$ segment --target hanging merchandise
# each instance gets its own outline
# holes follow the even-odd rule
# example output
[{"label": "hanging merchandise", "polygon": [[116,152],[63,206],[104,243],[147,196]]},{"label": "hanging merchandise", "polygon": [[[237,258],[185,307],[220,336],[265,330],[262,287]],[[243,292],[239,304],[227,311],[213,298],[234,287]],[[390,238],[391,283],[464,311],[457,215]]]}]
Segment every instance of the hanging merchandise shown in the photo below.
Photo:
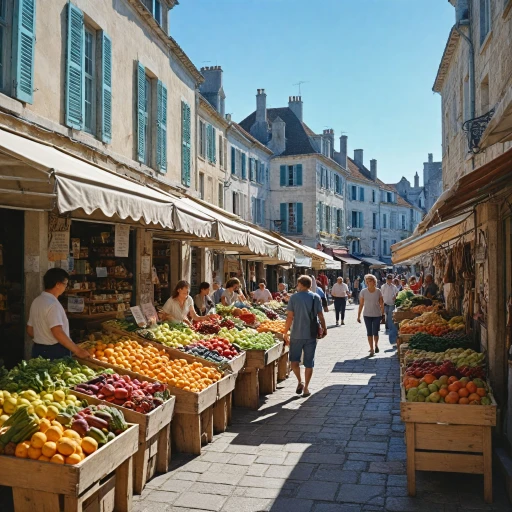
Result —
[{"label": "hanging merchandise", "polygon": [[455,283],[456,277],[453,262],[452,253],[451,251],[448,255],[445,271],[445,273],[443,277],[443,283],[447,284],[450,283]]}]

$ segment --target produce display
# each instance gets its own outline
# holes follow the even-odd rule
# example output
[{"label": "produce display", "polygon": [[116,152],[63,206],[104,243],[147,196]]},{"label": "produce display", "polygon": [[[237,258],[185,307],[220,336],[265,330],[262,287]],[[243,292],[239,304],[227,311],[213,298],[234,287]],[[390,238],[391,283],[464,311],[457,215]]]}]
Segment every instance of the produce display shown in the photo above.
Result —
[{"label": "produce display", "polygon": [[402,311],[407,311],[413,307],[421,304],[429,306],[432,305],[432,301],[424,296],[415,294],[410,290],[401,290],[398,294],[395,300],[395,306]]},{"label": "produce display", "polygon": [[411,307],[411,312],[415,313],[419,313],[421,314],[426,312],[430,312],[435,310],[436,306],[433,305],[429,306],[423,305],[419,305],[417,306]]},{"label": "produce display", "polygon": [[474,345],[473,341],[461,331],[453,331],[454,336],[450,336],[450,332],[441,337],[434,336],[421,332],[413,335],[408,342],[409,349],[427,350],[433,352],[444,352],[448,349],[453,348],[462,348],[464,349],[469,348]]},{"label": "produce display", "polygon": [[186,391],[197,392],[201,391],[222,378],[222,374],[214,368],[204,366],[199,362],[189,363],[182,359],[171,359],[164,349],[160,350],[150,343],[139,342],[131,339],[127,336],[120,337],[115,335],[103,335],[102,340],[96,342],[88,348],[90,355],[100,361],[135,372]]},{"label": "produce display", "polygon": [[451,361],[447,360],[440,362],[436,362],[426,359],[418,359],[408,365],[405,371],[405,375],[418,378],[423,377],[428,374],[433,374],[437,379],[443,375],[454,376],[458,378],[467,377],[471,379],[476,378],[485,379],[486,375],[484,367],[480,365],[470,367],[466,365],[464,366],[458,367]]},{"label": "produce display", "polygon": [[171,397],[171,396],[165,385],[159,382],[140,381],[127,375],[121,376],[117,374],[102,374],[97,377],[87,382],[75,386],[74,391],[98,398],[143,414],[147,414],[161,405]]},{"label": "produce display", "polygon": [[464,330],[465,328],[462,317],[454,317],[449,322],[433,311],[423,314],[420,316],[411,320],[403,320],[400,324],[400,334],[414,334],[420,332],[424,332],[436,336],[442,336],[451,331]]},{"label": "produce display", "polygon": [[264,304],[265,308],[282,314],[286,313],[286,306],[287,305],[282,302],[276,300],[272,300]]},{"label": "produce display", "polygon": [[221,357],[222,361],[226,360],[230,360],[239,355],[239,353],[234,345],[228,340],[224,338],[216,337],[210,337],[209,339],[201,340],[195,343],[184,348],[185,351],[190,352],[189,348],[202,347],[208,350]]},{"label": "produce display", "polygon": [[203,320],[199,322],[194,322],[194,330],[201,334],[216,334],[220,331],[221,327],[220,326],[220,322],[216,319],[206,319],[208,320]]},{"label": "produce display", "polygon": [[224,328],[223,327],[219,333],[219,337],[224,338],[240,349],[245,350],[267,350],[277,344],[271,333],[259,333],[255,330],[250,328],[244,329],[240,331],[236,330],[230,330]]},{"label": "produce display", "polygon": [[403,382],[406,392],[406,400],[409,402],[424,402],[469,405],[491,405],[492,401],[490,397],[488,385],[481,379],[477,378],[471,379],[467,377],[463,377],[459,379],[455,376],[441,375],[439,378],[432,374],[426,374],[419,381],[416,377],[405,376]]},{"label": "produce display", "polygon": [[258,322],[265,321],[267,318],[266,314],[260,310],[255,308],[251,308],[249,309],[245,308],[241,309],[233,306],[223,306],[219,303],[216,307],[216,311],[218,315],[225,318],[227,317],[231,319],[238,319],[244,322],[244,324],[251,326],[255,325],[257,321]]},{"label": "produce display", "polygon": [[447,350],[444,352],[436,352],[420,350],[409,350],[405,353],[404,360],[406,364],[415,361],[413,360],[424,359],[439,363],[450,361],[454,363],[457,368],[465,367],[466,366],[471,368],[481,366],[485,359],[485,355],[482,353],[478,353],[471,349],[454,348]]},{"label": "produce display", "polygon": [[266,320],[260,324],[257,328],[257,332],[267,332],[285,334],[285,320]]}]

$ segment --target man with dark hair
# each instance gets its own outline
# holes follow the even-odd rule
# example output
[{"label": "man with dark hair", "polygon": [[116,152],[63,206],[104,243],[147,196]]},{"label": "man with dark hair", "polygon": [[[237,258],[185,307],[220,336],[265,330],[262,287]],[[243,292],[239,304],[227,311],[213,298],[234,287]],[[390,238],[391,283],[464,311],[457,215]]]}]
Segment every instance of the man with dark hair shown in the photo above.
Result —
[{"label": "man with dark hair", "polygon": [[52,268],[47,271],[43,279],[45,290],[32,302],[29,319],[27,325],[27,333],[33,340],[32,357],[40,356],[51,359],[56,359],[68,356],[72,351],[77,357],[88,358],[89,354],[86,350],[76,345],[69,337],[69,323],[64,309],[57,298],[64,293],[68,284],[69,275],[65,270],[58,268]]},{"label": "man with dark hair", "polygon": [[[296,392],[304,397],[310,396],[309,385],[313,374],[314,358],[316,349],[318,324],[317,317],[320,321],[322,330],[321,339],[328,335],[319,295],[310,291],[311,277],[304,275],[299,278],[297,284],[297,292],[291,296],[287,307],[287,317],[284,332],[285,343],[290,346],[289,356],[292,370],[298,381]],[[300,362],[302,354],[305,368],[305,382],[301,380]],[[291,329],[291,335],[287,333]]]}]

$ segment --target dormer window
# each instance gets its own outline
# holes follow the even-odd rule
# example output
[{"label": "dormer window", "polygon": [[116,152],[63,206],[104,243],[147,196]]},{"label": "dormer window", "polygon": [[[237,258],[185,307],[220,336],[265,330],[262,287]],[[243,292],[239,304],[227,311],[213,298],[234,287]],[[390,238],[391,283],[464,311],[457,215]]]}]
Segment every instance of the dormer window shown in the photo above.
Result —
[{"label": "dormer window", "polygon": [[140,0],[141,2],[152,15],[159,25],[163,28],[164,11],[161,0]]}]

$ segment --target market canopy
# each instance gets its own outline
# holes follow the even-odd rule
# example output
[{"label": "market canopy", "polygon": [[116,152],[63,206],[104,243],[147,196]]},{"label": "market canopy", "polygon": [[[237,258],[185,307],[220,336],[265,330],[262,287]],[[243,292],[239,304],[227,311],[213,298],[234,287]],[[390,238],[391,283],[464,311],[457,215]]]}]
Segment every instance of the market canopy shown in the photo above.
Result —
[{"label": "market canopy", "polygon": [[[88,216],[101,212],[104,216],[118,220],[126,220],[150,226],[158,226],[168,229],[176,229],[175,216],[175,205],[178,198],[166,192],[157,190],[124,176],[101,168],[49,145],[0,129],[0,177],[2,184],[0,191],[0,206],[38,210],[52,211],[56,207],[59,213],[82,212]],[[208,217],[192,208],[183,208],[178,211],[180,228],[199,236],[210,236],[212,225]]]},{"label": "market canopy", "polygon": [[404,262],[412,258],[428,251],[444,243],[446,243],[462,235],[467,229],[465,221],[472,215],[465,214],[437,224],[421,235],[415,234],[408,238],[398,243],[391,246],[392,254],[392,260],[395,264]]},{"label": "market canopy", "polygon": [[388,264],[373,258],[365,257],[360,257],[361,261],[367,264],[372,268],[386,268]]},{"label": "market canopy", "polygon": [[363,262],[359,260],[354,258],[350,255],[343,251],[337,250],[333,250],[334,257],[341,261],[342,262],[348,265],[359,265]]}]

